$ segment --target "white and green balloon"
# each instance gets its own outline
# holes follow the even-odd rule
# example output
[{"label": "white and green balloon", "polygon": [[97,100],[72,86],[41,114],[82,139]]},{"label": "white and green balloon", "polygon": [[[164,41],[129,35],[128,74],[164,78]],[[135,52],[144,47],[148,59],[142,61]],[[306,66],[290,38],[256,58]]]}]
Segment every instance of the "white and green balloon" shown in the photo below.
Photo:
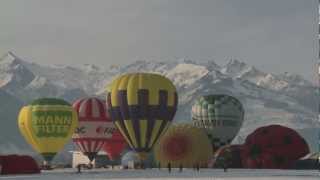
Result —
[{"label": "white and green balloon", "polygon": [[224,145],[230,144],[235,137],[238,133],[243,122],[244,118],[244,109],[240,101],[232,96],[218,94],[220,95],[211,95],[203,96],[197,99],[192,107],[191,113],[192,117],[193,124],[197,127],[203,128],[205,129],[214,149],[215,150]]}]

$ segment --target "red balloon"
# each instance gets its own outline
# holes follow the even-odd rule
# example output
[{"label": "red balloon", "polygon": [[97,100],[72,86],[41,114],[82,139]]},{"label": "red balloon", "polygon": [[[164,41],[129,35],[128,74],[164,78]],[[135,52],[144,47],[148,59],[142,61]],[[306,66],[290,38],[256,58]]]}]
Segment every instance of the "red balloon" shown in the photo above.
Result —
[{"label": "red balloon", "polygon": [[260,168],[261,168],[261,164],[260,159],[249,157],[244,157],[242,158],[242,162],[243,168],[255,169]]},{"label": "red balloon", "polygon": [[272,154],[268,153],[264,153],[260,155],[262,156],[261,157],[260,164],[261,162],[261,167],[268,169],[273,169],[277,168],[277,165]]},{"label": "red balloon", "polygon": [[[280,154],[275,153],[271,153],[266,151],[254,156],[248,155],[248,152],[245,152],[246,150],[245,148],[244,151],[242,153],[242,164],[244,168],[252,168],[256,169],[260,168],[267,169],[288,169],[294,161]],[[248,150],[250,151],[249,147],[247,150]]]},{"label": "red balloon", "polygon": [[107,155],[110,160],[114,160],[120,157],[120,156],[123,151],[127,146],[127,144],[125,140],[119,131],[120,130],[115,130],[115,131],[112,136],[112,138],[106,140],[104,144],[103,149],[107,154]]},{"label": "red balloon", "polygon": [[209,162],[209,167],[218,168],[223,168],[224,166],[228,168],[242,168],[241,154],[242,148],[243,150],[243,145],[227,145],[220,148],[214,153],[214,157]]},{"label": "red balloon", "polygon": [[31,156],[21,155],[0,155],[0,161],[1,169],[0,174],[27,174],[40,173],[40,169],[37,163]]},{"label": "red balloon", "polygon": [[242,163],[245,168],[279,168],[284,169],[290,167],[293,161],[297,160],[302,157],[309,153],[309,148],[305,140],[295,131],[287,127],[282,126],[278,125],[269,125],[271,126],[260,127],[247,137],[245,142],[243,151],[241,153]]}]

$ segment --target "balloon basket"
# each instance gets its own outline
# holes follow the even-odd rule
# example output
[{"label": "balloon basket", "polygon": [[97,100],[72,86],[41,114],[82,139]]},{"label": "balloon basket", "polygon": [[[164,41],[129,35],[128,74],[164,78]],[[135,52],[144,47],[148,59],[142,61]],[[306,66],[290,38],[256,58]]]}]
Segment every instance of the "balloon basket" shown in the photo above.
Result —
[{"label": "balloon basket", "polygon": [[91,170],[92,168],[93,170],[93,166],[94,167],[92,163],[90,162],[91,163],[87,164],[87,169]]},{"label": "balloon basket", "polygon": [[40,165],[41,170],[53,170],[53,169],[50,163],[46,161],[45,160],[41,166]]},{"label": "balloon basket", "polygon": [[139,158],[141,162],[145,161],[147,158],[148,154],[144,152],[141,152],[137,153]]}]

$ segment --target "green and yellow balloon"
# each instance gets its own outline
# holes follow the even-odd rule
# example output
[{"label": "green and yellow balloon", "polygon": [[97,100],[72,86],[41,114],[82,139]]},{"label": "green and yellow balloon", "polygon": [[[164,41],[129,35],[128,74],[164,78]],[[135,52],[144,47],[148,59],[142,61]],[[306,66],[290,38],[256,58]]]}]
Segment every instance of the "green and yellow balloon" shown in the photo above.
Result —
[{"label": "green and yellow balloon", "polygon": [[49,163],[53,158],[64,146],[71,137],[74,131],[78,124],[78,119],[77,114],[70,104],[64,100],[52,98],[43,98],[34,101],[29,105],[23,107],[19,113],[18,122],[19,127],[20,131],[26,140],[34,149],[36,151],[43,156],[45,162]]},{"label": "green and yellow balloon", "polygon": [[176,89],[172,82],[165,77],[157,74],[147,73],[133,73],[123,75],[114,80],[111,85],[107,97],[107,106],[110,116],[132,149],[138,153],[141,159],[145,159],[148,152],[150,151],[161,135],[169,126],[176,112],[178,100]]}]

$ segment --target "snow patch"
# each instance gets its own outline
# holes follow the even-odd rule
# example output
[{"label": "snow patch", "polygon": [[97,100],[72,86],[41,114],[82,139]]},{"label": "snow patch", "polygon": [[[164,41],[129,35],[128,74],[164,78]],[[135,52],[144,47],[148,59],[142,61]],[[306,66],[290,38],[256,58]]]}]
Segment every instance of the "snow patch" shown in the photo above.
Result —
[{"label": "snow patch", "polygon": [[289,84],[287,82],[280,79],[279,79],[273,75],[269,73],[270,74],[267,74],[264,78],[259,80],[256,84],[262,87],[278,91],[283,89],[287,87],[288,87]]},{"label": "snow patch", "polygon": [[209,71],[203,66],[191,64],[180,64],[178,65],[167,73],[165,74],[168,78],[172,80],[175,85],[179,87],[186,87],[191,85],[195,83],[195,82],[203,77],[209,73]]}]

